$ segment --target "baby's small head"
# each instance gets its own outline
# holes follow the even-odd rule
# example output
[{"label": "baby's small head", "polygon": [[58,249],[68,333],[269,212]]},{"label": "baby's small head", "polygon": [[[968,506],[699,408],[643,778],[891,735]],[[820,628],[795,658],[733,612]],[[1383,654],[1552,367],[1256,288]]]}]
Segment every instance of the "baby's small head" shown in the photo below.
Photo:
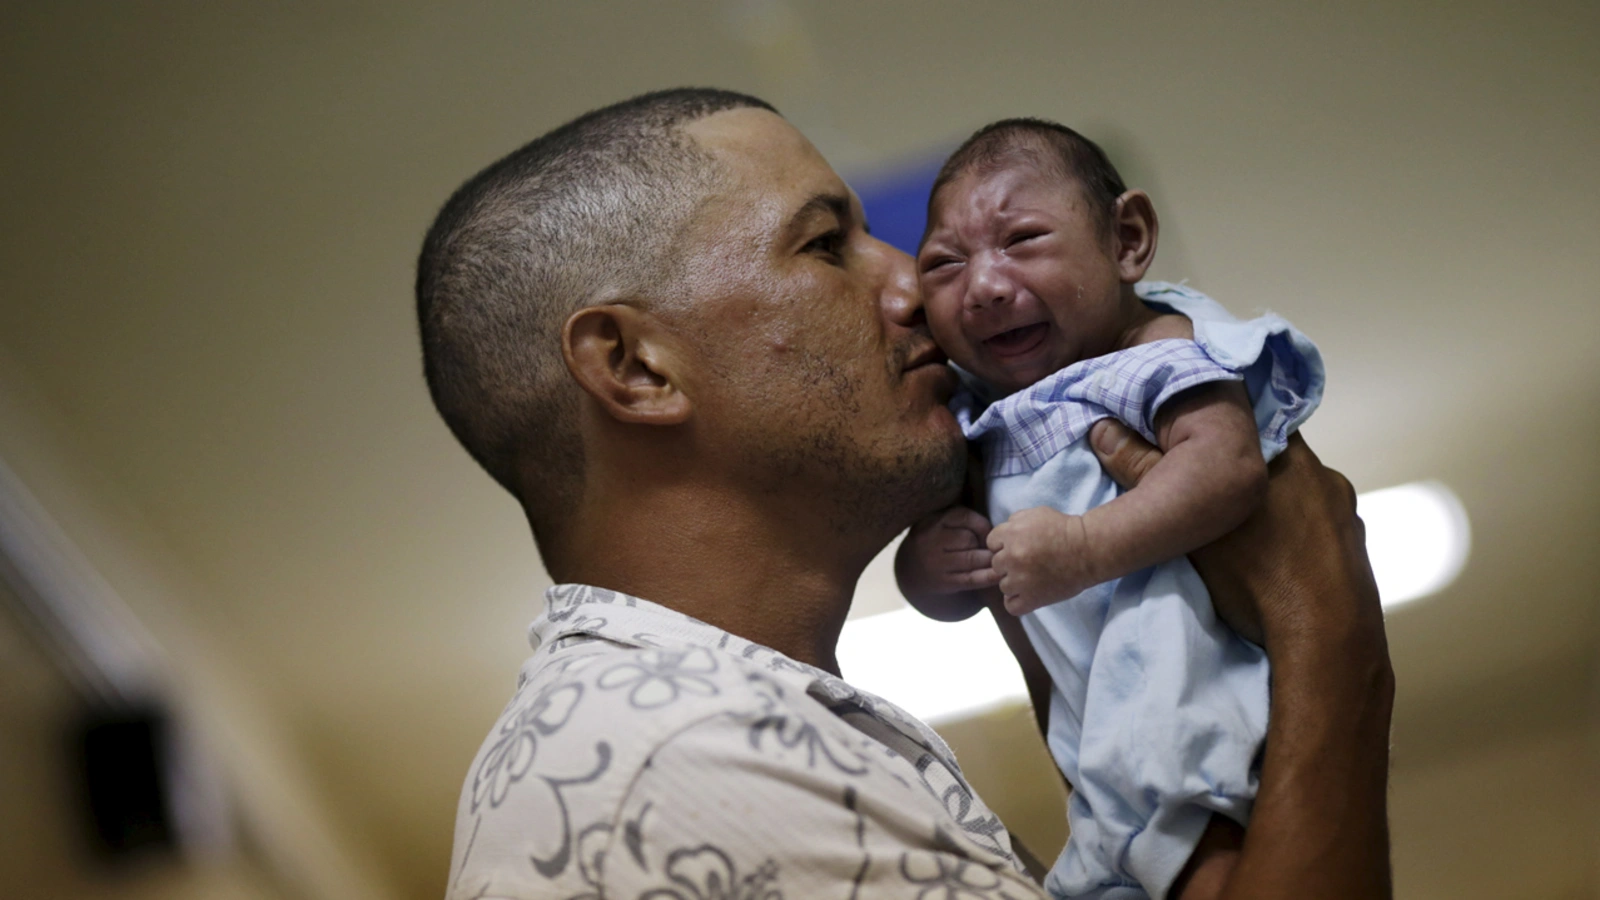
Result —
[{"label": "baby's small head", "polygon": [[1113,351],[1140,315],[1142,307],[1130,287],[1143,277],[1154,255],[1158,223],[1147,195],[1128,189],[1099,146],[1066,127],[1040,119],[1008,119],[981,128],[949,157],[937,177],[929,201],[928,223],[917,261],[932,334],[953,361],[1005,393],[1018,390],[1074,362]]}]

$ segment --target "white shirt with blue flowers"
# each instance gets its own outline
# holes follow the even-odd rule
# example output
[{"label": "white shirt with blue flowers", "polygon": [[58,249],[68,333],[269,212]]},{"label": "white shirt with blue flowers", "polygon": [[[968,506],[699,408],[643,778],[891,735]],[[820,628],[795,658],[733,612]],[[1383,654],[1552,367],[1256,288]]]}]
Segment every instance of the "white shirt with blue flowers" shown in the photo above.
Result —
[{"label": "white shirt with blue flowers", "polygon": [[535,651],[522,668],[516,692],[472,764],[460,800],[448,898],[658,898],[664,900],[819,898],[1015,898],[1043,896],[1014,859],[1006,830],[966,784],[947,745],[925,725],[891,704],[810,666],[648,601],[600,588],[560,584],[547,592],[547,607],[530,629]]}]

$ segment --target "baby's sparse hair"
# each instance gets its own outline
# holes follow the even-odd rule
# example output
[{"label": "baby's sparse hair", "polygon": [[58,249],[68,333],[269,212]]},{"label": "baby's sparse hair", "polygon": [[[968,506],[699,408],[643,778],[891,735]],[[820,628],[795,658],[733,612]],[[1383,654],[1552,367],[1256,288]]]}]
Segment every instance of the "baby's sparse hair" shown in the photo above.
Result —
[{"label": "baby's sparse hair", "polygon": [[1126,191],[1124,181],[1102,149],[1087,137],[1059,123],[1041,118],[1019,117],[996,121],[977,130],[953,152],[940,169],[929,194],[929,223],[931,227],[934,201],[943,187],[970,171],[985,175],[1020,161],[1027,162],[1064,179],[1070,178],[1079,184],[1102,234],[1109,236],[1116,199]]}]

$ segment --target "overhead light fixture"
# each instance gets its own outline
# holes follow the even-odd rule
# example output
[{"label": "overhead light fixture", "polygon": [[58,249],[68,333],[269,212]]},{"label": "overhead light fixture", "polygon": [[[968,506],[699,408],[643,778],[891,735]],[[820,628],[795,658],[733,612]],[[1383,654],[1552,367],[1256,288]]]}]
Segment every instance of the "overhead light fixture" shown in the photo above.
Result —
[{"label": "overhead light fixture", "polygon": [[842,674],[850,684],[890,700],[929,724],[969,715],[1027,696],[1025,682],[990,613],[984,611],[958,623],[934,621],[908,607],[847,621],[837,646],[837,657]]},{"label": "overhead light fixture", "polygon": [[[837,656],[844,677],[855,686],[888,699],[927,722],[936,724],[1026,699],[1026,687],[1005,642],[987,611],[957,623],[934,622],[905,606],[894,611],[848,620],[839,640]],[[1416,482],[1359,495],[1356,507],[1365,524],[1368,552],[1384,607],[1391,607],[1437,592],[1455,579],[1464,565],[1470,546],[1470,527],[1464,508],[1451,490],[1437,482]],[[860,590],[893,590],[874,580],[875,589],[864,582]],[[890,605],[888,598],[873,598],[874,605]],[[883,551],[891,560],[899,542]]]},{"label": "overhead light fixture", "polygon": [[1384,607],[1391,607],[1435,593],[1451,583],[1461,571],[1470,549],[1470,524],[1461,502],[1447,486],[1427,480],[1360,494],[1357,500],[1357,511],[1365,524],[1368,553]]}]

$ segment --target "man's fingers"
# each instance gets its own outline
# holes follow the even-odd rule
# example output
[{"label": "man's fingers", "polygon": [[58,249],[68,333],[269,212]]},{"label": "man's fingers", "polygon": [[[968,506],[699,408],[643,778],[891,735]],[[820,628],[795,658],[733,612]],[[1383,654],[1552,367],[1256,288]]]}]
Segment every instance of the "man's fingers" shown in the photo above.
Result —
[{"label": "man's fingers", "polygon": [[1133,488],[1161,458],[1161,452],[1123,424],[1111,419],[1104,419],[1094,425],[1090,435],[1090,442],[1103,468],[1123,488]]},{"label": "man's fingers", "polygon": [[992,526],[986,517],[974,510],[964,507],[951,507],[944,515],[940,523],[944,528],[972,533],[980,543],[988,535]]},{"label": "man's fingers", "polygon": [[964,573],[992,567],[993,553],[987,549],[979,548],[947,551],[944,558],[946,567],[945,571],[951,574]]},{"label": "man's fingers", "polygon": [[962,552],[984,547],[984,539],[969,529],[956,527],[946,527],[941,530],[937,538],[939,550],[946,553]]},{"label": "man's fingers", "polygon": [[982,589],[995,586],[1000,583],[1001,577],[993,568],[983,568],[956,574],[950,579],[953,585],[965,590]]}]

